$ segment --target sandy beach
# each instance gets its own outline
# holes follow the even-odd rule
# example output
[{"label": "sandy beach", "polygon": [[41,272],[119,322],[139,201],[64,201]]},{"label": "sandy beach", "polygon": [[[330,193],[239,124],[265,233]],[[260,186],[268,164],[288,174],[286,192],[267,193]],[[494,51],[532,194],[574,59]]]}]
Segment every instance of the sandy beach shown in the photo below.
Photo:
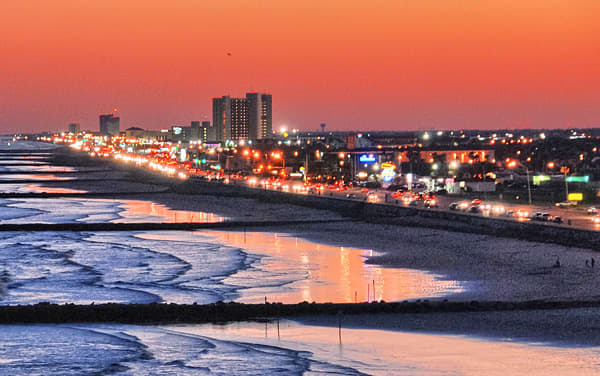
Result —
[{"label": "sandy beach", "polygon": [[[245,231],[260,234],[276,234],[280,237],[298,237],[308,242],[336,247],[349,247],[374,251],[364,255],[366,262],[381,268],[404,268],[424,271],[436,275],[438,279],[459,282],[463,290],[432,299],[522,301],[539,299],[544,300],[574,300],[597,299],[600,295],[600,270],[586,266],[586,261],[597,255],[592,250],[483,235],[461,233],[425,228],[350,222],[295,226],[282,226],[249,228]],[[343,316],[343,328],[351,329],[403,333],[429,333],[435,336],[461,335],[501,342],[537,343],[555,346],[584,346],[594,348],[600,345],[598,308],[581,309],[499,312],[459,313],[348,315]],[[286,219],[339,219],[340,215],[333,212],[289,205],[264,202],[245,198],[167,193],[154,193],[128,196],[127,200],[137,200],[157,203],[174,210],[201,211],[237,220]],[[333,316],[302,317],[295,322],[302,326],[335,328],[338,318]],[[73,182],[53,182],[52,186],[73,187]],[[230,233],[231,245],[239,245],[234,241],[240,234]],[[96,182],[76,182],[78,189]],[[560,268],[552,267],[558,257],[561,264]]]},{"label": "sandy beach", "polygon": [[[429,271],[446,279],[460,281],[466,287],[465,291],[446,297],[455,300],[494,300],[517,301],[540,299],[549,300],[594,299],[600,297],[600,269],[586,266],[586,261],[598,254],[587,249],[490,236],[415,227],[350,222],[267,228],[248,228],[247,231],[276,232],[298,236],[306,240],[335,246],[353,247],[373,250],[377,255],[368,258],[366,262],[388,267],[398,267]],[[172,209],[206,212],[237,220],[316,219],[340,219],[340,215],[334,212],[278,203],[272,203],[245,198],[202,195],[188,195],[172,193],[154,193],[127,196],[128,200],[152,201]],[[55,187],[99,190],[105,187],[116,188],[115,182],[58,181],[49,184]],[[127,187],[130,183],[125,180],[118,182],[118,186]],[[553,268],[557,257],[560,261],[561,268]],[[160,190],[160,186],[149,186],[149,189]]]},{"label": "sandy beach", "polygon": [[[600,269],[586,266],[586,261],[598,255],[592,250],[483,235],[461,233],[425,228],[372,224],[361,222],[350,222],[266,228],[248,228],[247,231],[263,232],[268,231],[290,234],[315,242],[338,246],[370,249],[380,255],[368,257],[367,262],[387,267],[398,267],[430,271],[447,279],[464,282],[467,290],[446,298],[462,300],[528,300],[541,299],[550,300],[595,299],[600,297]],[[281,204],[271,204],[243,198],[168,194],[136,195],[130,199],[155,201],[173,209],[211,212],[234,219],[307,219],[340,218],[337,213]],[[561,268],[552,268],[558,256],[561,263]]]}]

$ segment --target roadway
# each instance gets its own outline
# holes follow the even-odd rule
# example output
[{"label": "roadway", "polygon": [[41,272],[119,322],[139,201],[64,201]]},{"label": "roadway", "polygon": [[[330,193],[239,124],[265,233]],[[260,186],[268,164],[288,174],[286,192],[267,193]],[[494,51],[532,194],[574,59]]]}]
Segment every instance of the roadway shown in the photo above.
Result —
[{"label": "roadway", "polygon": [[[600,224],[594,224],[592,221],[593,215],[587,213],[587,206],[583,207],[561,208],[549,204],[543,205],[534,205],[510,203],[494,200],[483,200],[483,194],[481,198],[484,204],[503,207],[505,211],[511,210],[516,213],[519,210],[528,212],[528,216],[524,218],[497,216],[501,218],[518,221],[531,221],[530,216],[537,212],[550,214],[552,217],[559,216],[563,219],[563,224],[557,224],[549,222],[536,222],[553,226],[568,226],[582,229],[600,231]],[[359,188],[350,188],[346,190],[340,191],[323,187],[319,195],[343,199],[374,202],[382,204],[410,206],[401,199],[392,198],[391,192],[379,189],[370,189],[367,193]],[[448,206],[454,202],[468,202],[470,208],[473,198],[466,198],[449,195],[435,197],[439,206],[438,208],[430,208],[427,210],[442,210],[449,211]],[[313,188],[310,192],[297,190],[296,191],[290,183],[290,186],[276,186],[262,187],[266,189],[286,191],[292,193],[318,195],[319,191]],[[481,213],[467,213],[473,215],[491,217],[495,216],[489,211]],[[423,200],[418,200],[414,206],[420,208],[424,208],[423,204]],[[235,184],[240,184],[242,180],[237,180]]]}]

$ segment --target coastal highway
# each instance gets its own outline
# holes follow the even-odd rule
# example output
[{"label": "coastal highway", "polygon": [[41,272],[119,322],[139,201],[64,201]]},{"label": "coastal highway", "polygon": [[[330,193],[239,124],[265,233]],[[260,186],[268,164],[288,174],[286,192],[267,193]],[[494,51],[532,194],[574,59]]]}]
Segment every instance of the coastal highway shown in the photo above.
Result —
[{"label": "coastal highway", "polygon": [[[564,222],[561,224],[557,224],[549,222],[536,222],[550,226],[566,226],[588,230],[600,231],[600,225],[592,222],[593,215],[587,213],[587,207],[560,208],[552,205],[534,205],[510,203],[485,199],[483,194],[480,199],[486,204],[493,206],[502,206],[506,210],[512,210],[516,213],[519,209],[528,213],[528,217],[524,218],[510,217],[501,217],[517,221],[531,221],[530,216],[537,212],[547,213],[554,217],[559,215]],[[266,187],[267,190],[280,190],[287,191],[291,193],[302,194],[319,195],[341,199],[361,201],[367,201],[369,193],[377,196],[375,199],[372,195],[369,201],[381,204],[409,206],[401,200],[393,198],[390,191],[373,189],[368,192],[364,192],[359,188],[351,188],[341,191],[330,189],[324,187],[321,191],[315,190],[308,192],[303,191],[297,192],[290,188],[280,187]],[[464,201],[470,204],[473,199],[445,195],[436,197],[439,207],[427,209],[430,210],[443,210],[447,211],[450,204],[454,202],[460,202]],[[493,217],[492,213],[466,213],[472,215]],[[423,208],[423,201],[417,201],[416,207]],[[246,182],[237,181],[236,184],[243,184]]]}]

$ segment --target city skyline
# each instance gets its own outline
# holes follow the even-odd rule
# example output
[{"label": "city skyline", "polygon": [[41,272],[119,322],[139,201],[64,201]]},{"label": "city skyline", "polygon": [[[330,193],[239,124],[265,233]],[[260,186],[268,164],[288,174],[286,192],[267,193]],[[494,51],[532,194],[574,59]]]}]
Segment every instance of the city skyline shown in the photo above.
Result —
[{"label": "city skyline", "polygon": [[116,106],[123,115],[122,129],[133,126],[155,129],[211,119],[211,97],[250,92],[267,92],[277,97],[277,105],[273,112],[273,129],[284,125],[303,130],[317,130],[320,123],[327,123],[328,130],[382,130],[526,128],[587,127],[600,126],[600,109],[597,102],[600,79],[600,27],[595,20],[600,11],[600,3],[584,0],[565,3],[534,0],[494,2],[464,1],[460,6],[427,1],[418,3],[335,1],[325,3],[298,1],[253,3],[242,1],[206,5],[184,0],[171,3],[132,0],[126,3],[110,1],[81,5],[74,1],[5,2],[0,6],[4,56],[0,68],[7,73],[0,88],[0,125],[5,132],[56,130],[78,121],[83,129],[95,129],[98,113],[108,113]]}]

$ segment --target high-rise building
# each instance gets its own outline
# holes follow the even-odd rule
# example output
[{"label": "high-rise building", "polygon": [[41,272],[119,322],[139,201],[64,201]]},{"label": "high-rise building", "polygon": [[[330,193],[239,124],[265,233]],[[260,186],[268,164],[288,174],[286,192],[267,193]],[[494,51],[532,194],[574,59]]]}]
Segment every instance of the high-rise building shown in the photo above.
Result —
[{"label": "high-rise building", "polygon": [[272,137],[272,96],[269,94],[251,93],[247,93],[246,96],[248,111],[248,117],[249,139],[256,140],[270,138]]},{"label": "high-rise building", "polygon": [[120,132],[120,118],[112,114],[101,114],[99,117],[100,125],[99,130],[101,135],[109,135],[107,136],[118,135]]},{"label": "high-rise building", "polygon": [[231,100],[229,96],[224,96],[220,98],[213,98],[213,126],[215,130],[215,139],[211,141],[222,141],[230,139],[231,119]]},{"label": "high-rise building", "polygon": [[226,139],[235,140],[249,140],[248,108],[246,98],[231,98],[231,121],[230,136]]},{"label": "high-rise building", "polygon": [[209,121],[202,121],[202,122],[199,133],[199,137],[203,142],[212,141],[216,141],[216,138],[217,134],[215,130],[215,127],[211,126],[211,122]]},{"label": "high-rise building", "polygon": [[236,140],[252,140],[270,138],[272,131],[272,99],[270,94],[247,93],[246,98],[232,98],[228,96],[224,96],[220,98],[213,98],[213,127],[216,134],[215,141]]},{"label": "high-rise building", "polygon": [[70,123],[68,127],[69,133],[76,134],[80,133],[80,124],[78,123]]}]

